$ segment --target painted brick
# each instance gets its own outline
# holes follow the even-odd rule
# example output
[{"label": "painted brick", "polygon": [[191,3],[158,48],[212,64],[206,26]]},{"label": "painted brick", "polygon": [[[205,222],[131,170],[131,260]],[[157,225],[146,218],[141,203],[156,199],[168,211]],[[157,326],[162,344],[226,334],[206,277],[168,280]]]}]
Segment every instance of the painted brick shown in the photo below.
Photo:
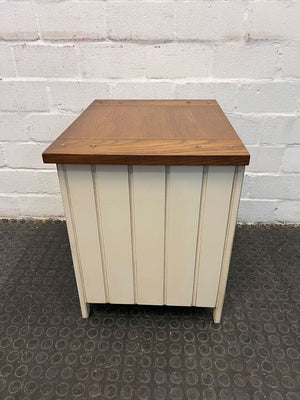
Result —
[{"label": "painted brick", "polygon": [[282,1],[262,0],[260,1],[251,1],[249,5],[249,27],[248,31],[250,39],[299,39],[300,35],[300,26],[299,22],[300,8],[300,2]]},{"label": "painted brick", "polygon": [[229,120],[239,136],[245,145],[255,145],[259,143],[261,136],[261,118],[257,118],[251,115],[235,114],[229,114],[228,116]]},{"label": "painted brick", "polygon": [[46,195],[40,194],[42,195],[22,195],[18,196],[19,207],[20,209],[20,214],[23,216],[38,216],[43,217],[58,216],[62,216],[64,215],[61,197],[60,195]]},{"label": "painted brick", "polygon": [[297,102],[299,98],[300,83],[286,82],[270,82],[266,83],[250,83],[241,85],[240,91],[237,96],[237,110],[240,112],[244,112],[248,113],[252,112],[263,113],[277,113],[294,112],[297,108]]},{"label": "painted brick", "polygon": [[257,117],[261,125],[261,138],[260,143],[263,144],[296,144],[296,143],[300,144],[300,125],[298,122],[298,133],[295,128],[296,124],[297,124],[296,117],[290,116],[274,115],[276,116],[269,116]]},{"label": "painted brick", "polygon": [[8,142],[3,144],[4,149],[8,167],[15,168],[55,168],[54,164],[43,164],[42,159],[42,153],[49,144],[16,142],[17,143]]},{"label": "painted brick", "polygon": [[174,17],[173,2],[169,1],[160,2],[140,1],[115,1],[107,3],[107,21],[109,37],[113,39],[132,40],[161,40],[172,39],[174,36]]},{"label": "painted brick", "polygon": [[[282,46],[281,47],[281,60],[280,64],[282,69],[282,75],[285,77],[294,77],[299,78],[300,76],[300,46],[299,42],[290,44]],[[299,36],[298,39],[300,37],[300,33],[299,32]]]},{"label": "painted brick", "polygon": [[276,64],[278,57],[278,53],[274,44],[244,44],[240,42],[232,42],[228,43],[223,43],[217,46],[215,50],[214,61],[213,74],[215,77],[236,78],[270,78],[274,77]]},{"label": "painted brick", "polygon": [[78,58],[75,47],[74,45],[66,45],[62,46],[52,45],[42,45],[22,44],[22,45],[14,47],[14,50],[16,61],[17,70],[20,76],[37,77],[74,77],[78,75]]},{"label": "painted brick", "polygon": [[52,96],[53,104],[59,111],[66,112],[80,112],[84,110],[93,100],[98,99],[105,99],[109,98],[109,87],[108,83],[102,82],[66,81],[60,82],[52,82],[49,84],[51,91]]},{"label": "painted brick", "polygon": [[252,162],[246,171],[238,220],[247,221],[299,222],[300,159],[299,155],[300,143],[300,49],[299,45],[300,29],[300,2],[295,0],[218,0],[210,1],[132,0],[82,1],[72,0],[60,1],[0,0],[0,134],[0,215],[59,216],[63,214],[54,164],[42,164],[41,152],[54,139],[96,98],[176,99],[217,99],[235,129],[249,149]]},{"label": "painted brick", "polygon": [[246,174],[248,173],[245,173],[243,183],[241,197],[242,198],[244,199],[249,198],[250,189],[251,185],[251,177]]},{"label": "painted brick", "polygon": [[121,81],[114,84],[112,84],[110,89],[112,98],[117,99],[173,99],[174,97],[174,84],[170,82],[151,82],[147,81],[143,82],[123,82]]},{"label": "painted brick", "polygon": [[145,73],[145,47],[136,44],[104,43],[97,44],[92,44],[80,45],[80,49],[82,54],[82,64],[83,76],[86,78],[130,78],[143,77]]},{"label": "painted brick", "polygon": [[300,200],[295,200],[297,201],[282,201],[278,203],[278,206],[275,212],[275,217],[277,221],[284,222],[292,222],[290,221],[296,222],[294,223],[300,222]]},{"label": "painted brick", "polygon": [[246,146],[251,156],[250,163],[246,170],[249,172],[269,172],[274,173],[279,172],[281,164],[284,151],[284,147],[259,146]]},{"label": "painted brick", "polygon": [[7,161],[6,163],[6,159],[3,146],[4,145],[0,144],[0,167],[6,165]]},{"label": "painted brick", "polygon": [[298,116],[290,132],[290,134],[291,138],[289,143],[292,144],[300,144],[300,119]]},{"label": "painted brick", "polygon": [[204,40],[229,40],[235,38],[243,37],[243,31],[246,3],[242,1],[179,1],[175,3],[176,21],[176,36],[178,39],[189,40],[197,39]]},{"label": "painted brick", "polygon": [[241,199],[239,208],[238,219],[241,222],[269,222],[274,221],[274,213],[277,207],[277,201],[273,200],[255,200]]},{"label": "painted brick", "polygon": [[36,141],[41,141],[45,142],[54,140],[75,120],[77,116],[76,114],[30,114],[27,119],[26,122],[28,130],[28,136],[32,139]]},{"label": "painted brick", "polygon": [[20,210],[18,200],[16,196],[2,195],[0,193],[0,216],[3,217],[15,217],[20,215]]},{"label": "painted brick", "polygon": [[83,40],[90,39],[102,39],[106,37],[105,16],[105,3],[100,1],[75,1],[55,2],[37,2],[37,6],[42,37],[49,40],[56,40],[60,39],[64,40],[71,39]]},{"label": "painted brick", "polygon": [[247,145],[254,145],[259,143],[262,145],[270,145],[295,144],[300,144],[300,119],[294,116],[259,114],[255,115],[251,114],[229,114],[228,116],[230,121],[243,141]]},{"label": "painted brick", "polygon": [[25,121],[26,113],[0,113],[0,141],[27,141],[28,139],[27,131]]},{"label": "painted brick", "polygon": [[5,94],[5,96],[0,96],[0,111],[44,111],[48,110],[48,100],[46,90],[45,82],[15,81],[0,81],[0,92]]},{"label": "painted brick", "polygon": [[[292,147],[288,147],[285,151],[283,156],[282,167],[282,171],[287,172],[300,172],[300,146],[294,146]],[[300,210],[299,208],[299,212],[300,214]]]},{"label": "painted brick", "polygon": [[58,177],[57,172],[56,170],[52,171],[38,171],[37,174],[37,182],[38,192],[41,193],[60,193]]},{"label": "painted brick", "polygon": [[38,39],[38,32],[36,20],[35,21],[34,7],[33,2],[0,2],[0,39],[11,40],[31,40]]},{"label": "painted brick", "polygon": [[22,170],[18,170],[0,169],[0,179],[1,191],[4,193],[9,193],[11,194],[16,193],[58,193],[59,189],[58,180],[56,171],[44,171]]},{"label": "painted brick", "polygon": [[36,179],[36,172],[30,170],[26,171],[22,170],[8,170],[0,169],[0,179],[1,191],[7,194],[32,192],[36,191],[36,187],[35,183]]},{"label": "painted brick", "polygon": [[10,46],[5,44],[0,44],[0,61],[1,59],[0,68],[0,77],[11,77],[15,76],[15,71],[13,57],[12,50]]},{"label": "painted brick", "polygon": [[212,63],[213,51],[210,46],[199,44],[172,44],[151,45],[147,48],[146,61],[146,76],[149,78],[181,78],[206,77],[210,75],[212,70]]},{"label": "painted brick", "polygon": [[256,199],[283,199],[292,200],[300,198],[300,175],[283,175],[285,176],[277,175],[262,175],[258,176],[253,176],[251,180],[250,197]]},{"label": "painted brick", "polygon": [[233,112],[235,108],[235,104],[238,87],[236,83],[230,83],[216,82],[210,81],[212,82],[196,82],[178,83],[176,86],[176,99],[216,99],[224,111],[229,112]]}]

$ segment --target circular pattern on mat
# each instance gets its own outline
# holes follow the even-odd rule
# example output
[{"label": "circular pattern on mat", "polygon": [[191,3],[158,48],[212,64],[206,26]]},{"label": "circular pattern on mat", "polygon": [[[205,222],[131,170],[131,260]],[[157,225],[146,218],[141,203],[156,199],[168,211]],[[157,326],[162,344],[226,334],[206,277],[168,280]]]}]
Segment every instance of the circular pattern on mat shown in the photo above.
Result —
[{"label": "circular pattern on mat", "polygon": [[92,305],[90,319],[81,319],[66,228],[64,221],[48,221],[0,220],[0,227],[0,398],[32,400],[69,399],[111,399],[198,400],[202,399],[241,400],[279,399],[300,400],[297,377],[300,373],[299,352],[299,328],[297,314],[300,298],[299,293],[300,229],[292,226],[238,226],[234,246],[223,317],[220,325],[213,324],[211,309],[139,306]]}]

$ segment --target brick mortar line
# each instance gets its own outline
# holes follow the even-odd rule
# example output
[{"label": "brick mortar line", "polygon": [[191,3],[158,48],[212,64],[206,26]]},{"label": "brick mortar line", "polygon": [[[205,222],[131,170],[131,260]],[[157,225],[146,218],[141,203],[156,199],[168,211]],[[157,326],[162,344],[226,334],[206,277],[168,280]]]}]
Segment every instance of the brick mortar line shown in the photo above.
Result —
[{"label": "brick mortar line", "polygon": [[188,84],[211,83],[220,83],[218,84],[234,83],[238,85],[258,83],[258,84],[281,83],[300,83],[300,77],[264,78],[253,78],[249,77],[231,78],[224,78],[212,75],[208,77],[202,77],[182,78],[178,77],[170,78],[150,78],[139,76],[133,78],[111,77],[106,78],[104,77],[95,78],[65,77],[54,77],[32,76],[23,76],[13,77],[6,76],[1,77],[0,83],[3,82],[63,82],[86,83],[122,83],[126,82],[135,83],[159,82],[176,83],[179,85]]},{"label": "brick mortar line", "polygon": [[239,43],[247,45],[272,44],[284,44],[288,45],[293,44],[300,44],[300,39],[283,39],[279,38],[259,39],[248,39],[246,34],[235,38],[225,39],[185,39],[175,38],[171,39],[118,39],[107,36],[102,38],[80,39],[49,39],[45,38],[41,39],[0,39],[0,44],[15,44],[19,45],[23,43],[28,43],[28,45],[43,45],[48,46],[52,44],[60,44],[63,46],[70,44],[127,44],[148,45],[179,44],[209,44],[207,45],[218,44],[222,45],[224,44]]},{"label": "brick mortar line", "polygon": [[[15,198],[24,197],[28,198],[33,197],[46,197],[44,196],[51,197],[59,198],[61,197],[60,192],[55,193],[41,192],[23,192],[25,193],[20,192],[16,193],[16,192],[11,193],[10,192],[6,193],[0,193],[0,198],[3,197]],[[279,198],[258,198],[252,197],[254,198],[249,198],[241,197],[241,201],[245,201],[254,202],[254,201],[261,202],[265,202],[263,201],[270,202],[291,202],[300,203],[300,199]]]}]

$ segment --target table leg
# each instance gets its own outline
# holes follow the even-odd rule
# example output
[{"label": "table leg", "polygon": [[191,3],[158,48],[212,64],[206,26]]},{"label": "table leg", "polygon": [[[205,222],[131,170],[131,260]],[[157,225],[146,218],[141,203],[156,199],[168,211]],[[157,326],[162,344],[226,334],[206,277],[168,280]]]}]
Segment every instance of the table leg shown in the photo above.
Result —
[{"label": "table leg", "polygon": [[88,301],[87,303],[81,268],[80,260],[78,250],[78,245],[71,211],[66,181],[66,177],[63,165],[58,164],[57,167],[58,174],[60,186],[66,218],[68,234],[69,238],[76,279],[79,298],[82,316],[84,318],[88,318],[90,311],[90,307]]},{"label": "table leg", "polygon": [[222,312],[225,294],[230,261],[233,242],[240,197],[242,186],[245,166],[239,166],[241,167],[236,167],[235,172],[232,190],[230,206],[227,225],[223,254],[221,270],[216,305],[213,311],[213,318],[215,323],[220,323]]}]

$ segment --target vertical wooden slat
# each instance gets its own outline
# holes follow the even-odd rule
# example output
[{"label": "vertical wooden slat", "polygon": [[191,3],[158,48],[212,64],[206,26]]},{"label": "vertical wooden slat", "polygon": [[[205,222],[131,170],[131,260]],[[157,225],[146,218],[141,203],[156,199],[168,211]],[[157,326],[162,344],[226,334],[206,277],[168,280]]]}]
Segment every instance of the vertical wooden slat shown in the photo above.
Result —
[{"label": "vertical wooden slat", "polygon": [[227,166],[209,166],[205,191],[205,195],[202,198],[202,203],[200,219],[200,230],[198,246],[199,246],[199,270],[196,297],[196,305],[206,307],[215,307],[220,275],[226,231],[235,167]]},{"label": "vertical wooden slat", "polygon": [[101,222],[101,233],[103,237],[103,252],[104,254],[109,296],[109,302],[114,303],[134,303],[133,276],[133,270],[131,248],[130,206],[129,201],[128,174],[128,167],[124,165],[97,165],[95,174],[96,194]]},{"label": "vertical wooden slat", "polygon": [[67,164],[65,168],[68,183],[69,201],[72,212],[77,239],[79,252],[82,268],[87,302],[94,303],[102,303],[107,301],[105,294],[104,280],[99,240],[97,221],[97,215],[94,194],[93,179],[90,165],[79,165]]},{"label": "vertical wooden slat", "polygon": [[132,195],[134,219],[134,232],[136,268],[137,298],[137,303],[158,305],[163,303],[164,258],[164,225],[165,203],[165,167],[161,166],[133,166],[132,175]]},{"label": "vertical wooden slat", "polygon": [[240,167],[236,167],[235,172],[233,183],[230,205],[227,227],[223,255],[218,291],[217,296],[216,306],[213,313],[215,323],[219,323],[221,318],[227,281],[228,274],[230,262],[235,229],[241,191],[243,182],[245,166],[240,166]]},{"label": "vertical wooden slat", "polygon": [[66,220],[68,233],[70,244],[77,286],[80,304],[82,316],[83,318],[87,318],[89,315],[89,305],[87,301],[84,283],[83,273],[82,268],[79,251],[78,244],[78,240],[76,234],[75,225],[72,212],[71,205],[69,198],[68,184],[66,175],[64,167],[62,164],[58,164],[57,169],[59,181],[63,202]]},{"label": "vertical wooden slat", "polygon": [[166,304],[171,305],[183,305],[188,306],[192,305],[192,300],[194,277],[197,238],[201,188],[203,166],[170,166],[168,190],[166,236]]},{"label": "vertical wooden slat", "polygon": [[129,194],[130,214],[130,218],[131,236],[130,234],[131,241],[132,259],[133,271],[133,275],[134,297],[134,302],[136,305],[138,296],[137,295],[137,277],[136,256],[136,252],[135,231],[135,226],[134,205],[133,183],[133,167],[132,165],[128,165],[128,182]]},{"label": "vertical wooden slat", "polygon": [[209,166],[203,166],[202,177],[201,190],[200,203],[198,221],[197,243],[196,246],[195,267],[194,276],[193,292],[192,299],[192,305],[196,305],[197,292],[198,288],[199,266],[199,261],[201,244],[202,232],[203,225],[202,224],[202,218],[201,216],[205,213],[203,212],[204,208],[204,202],[206,194],[207,185],[208,167]]}]

